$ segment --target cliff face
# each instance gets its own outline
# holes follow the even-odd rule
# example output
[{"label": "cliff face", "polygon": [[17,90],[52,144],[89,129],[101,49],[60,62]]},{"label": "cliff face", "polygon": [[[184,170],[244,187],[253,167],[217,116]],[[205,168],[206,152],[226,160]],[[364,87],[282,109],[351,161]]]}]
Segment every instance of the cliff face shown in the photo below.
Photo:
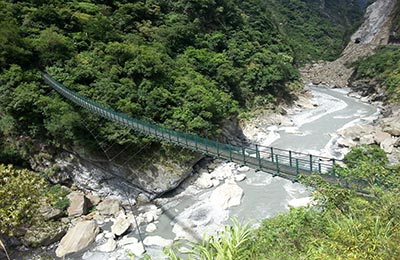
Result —
[{"label": "cliff face", "polygon": [[352,36],[350,41],[340,57],[340,58],[332,62],[323,62],[307,67],[302,70],[303,80],[307,83],[313,83],[318,84],[322,83],[338,87],[346,87],[350,78],[353,73],[353,69],[346,66],[351,64],[359,59],[373,54],[377,48],[377,47],[388,44],[391,33],[392,24],[396,13],[397,0],[377,0],[367,8],[364,21],[357,31]]}]

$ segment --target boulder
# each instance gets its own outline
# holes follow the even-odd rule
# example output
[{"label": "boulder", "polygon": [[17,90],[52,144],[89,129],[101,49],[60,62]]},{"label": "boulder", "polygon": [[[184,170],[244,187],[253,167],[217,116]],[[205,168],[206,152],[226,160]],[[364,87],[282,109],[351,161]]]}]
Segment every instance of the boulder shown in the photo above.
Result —
[{"label": "boulder", "polygon": [[146,211],[143,215],[144,219],[147,223],[150,223],[159,219],[159,215],[161,214],[161,211],[160,211],[156,209],[157,210],[151,210],[147,212]]},{"label": "boulder", "polygon": [[65,236],[61,240],[56,252],[57,257],[62,257],[69,253],[73,253],[85,248],[89,245],[94,241],[96,236],[99,232],[99,229],[95,221],[82,221],[77,223],[74,227],[70,228]]},{"label": "boulder", "polygon": [[155,231],[157,228],[157,226],[153,223],[149,223],[151,224],[148,224],[146,228],[146,232],[150,233]]},{"label": "boulder", "polygon": [[350,139],[343,138],[339,138],[337,141],[338,146],[343,148],[344,147],[352,147],[356,145],[357,144]]},{"label": "boulder", "polygon": [[201,189],[207,189],[212,187],[213,185],[212,178],[210,174],[206,173],[201,173],[199,177],[198,178],[195,183],[196,187],[200,188]]},{"label": "boulder", "polygon": [[234,179],[236,182],[240,182],[246,179],[247,175],[246,177],[246,174],[238,174],[234,176]]},{"label": "boulder", "polygon": [[384,140],[380,143],[380,147],[387,153],[389,153],[389,154],[393,152],[394,146],[397,140],[397,138],[393,138],[391,137],[389,138],[388,138]]},{"label": "boulder", "polygon": [[130,221],[127,219],[125,214],[120,214],[115,220],[113,225],[111,227],[111,232],[117,236],[119,236],[126,232],[129,229],[130,225]]},{"label": "boulder", "polygon": [[384,118],[382,121],[382,126],[384,131],[394,136],[400,136],[400,116],[393,116],[395,117]]},{"label": "boulder", "polygon": [[114,215],[114,216],[118,215],[118,214],[120,210],[120,204],[118,200],[110,199],[105,199],[104,201],[100,202],[96,208],[98,212],[102,215]]},{"label": "boulder", "polygon": [[85,196],[89,199],[91,205],[93,206],[97,206],[100,203],[101,199],[99,196],[90,194]]},{"label": "boulder", "polygon": [[375,143],[375,139],[373,134],[367,134],[365,135],[364,135],[360,137],[360,141],[359,141],[361,145],[368,145],[373,144]]},{"label": "boulder", "polygon": [[211,173],[211,177],[219,180],[223,180],[227,178],[232,176],[233,170],[235,169],[234,164],[235,163],[226,163],[224,164],[219,166],[214,170]]},{"label": "boulder", "polygon": [[163,247],[170,246],[173,242],[173,240],[165,239],[159,236],[149,236],[144,239],[143,243],[148,246],[152,246],[153,245]]},{"label": "boulder", "polygon": [[391,138],[391,135],[388,133],[381,131],[377,131],[374,137],[375,141],[377,144],[381,144],[385,139]]},{"label": "boulder", "polygon": [[229,183],[227,182],[222,185],[216,188],[212,193],[210,197],[210,200],[213,204],[223,208],[224,209],[231,208],[229,207],[240,205],[241,199],[243,195],[243,191],[238,185],[234,183]]},{"label": "boulder", "polygon": [[107,252],[111,252],[115,250],[117,245],[117,243],[113,238],[109,238],[106,243],[105,243],[97,248],[98,251]]},{"label": "boulder", "polygon": [[36,247],[41,246],[47,246],[54,243],[58,241],[65,235],[66,231],[66,227],[63,225],[56,222],[49,222],[42,225],[38,227],[28,229],[23,238],[22,241],[26,246]]},{"label": "boulder", "polygon": [[371,134],[375,132],[375,127],[370,125],[355,125],[338,131],[338,134],[343,138],[355,141],[360,139],[363,135],[367,135]]},{"label": "boulder", "polygon": [[73,192],[68,195],[69,201],[70,199],[70,204],[67,210],[68,214],[68,216],[80,216],[86,214],[87,214],[90,201],[82,194],[77,192]]},{"label": "boulder", "polygon": [[50,205],[42,204],[39,209],[40,214],[47,220],[56,220],[60,218],[64,215],[63,211],[60,210],[52,207]]},{"label": "boulder", "polygon": [[142,244],[143,243],[134,243],[136,244],[131,244],[125,247],[124,248],[125,251],[132,253],[136,256],[141,256],[144,252],[145,254],[145,250]]},{"label": "boulder", "polygon": [[242,166],[238,168],[237,171],[241,173],[247,172],[251,169],[247,166]]},{"label": "boulder", "polygon": [[305,197],[303,198],[293,199],[288,202],[289,206],[295,208],[303,207],[307,207],[313,205],[314,202],[311,197]]},{"label": "boulder", "polygon": [[143,193],[139,193],[139,194],[136,199],[137,203],[140,205],[145,204],[150,202],[150,198],[145,194]]}]

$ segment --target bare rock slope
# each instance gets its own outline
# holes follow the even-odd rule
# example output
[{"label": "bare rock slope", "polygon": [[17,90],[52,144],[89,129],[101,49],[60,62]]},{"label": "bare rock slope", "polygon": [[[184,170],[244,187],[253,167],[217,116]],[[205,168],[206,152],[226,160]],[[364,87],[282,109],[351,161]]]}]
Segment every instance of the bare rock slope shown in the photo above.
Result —
[{"label": "bare rock slope", "polygon": [[352,35],[351,40],[341,55],[337,60],[330,62],[321,62],[304,67],[301,71],[304,83],[324,84],[339,87],[346,87],[354,69],[346,67],[346,65],[356,61],[361,58],[373,54],[379,46],[388,44],[390,34],[390,30],[393,14],[397,0],[377,0],[367,8],[364,22],[356,32]]}]

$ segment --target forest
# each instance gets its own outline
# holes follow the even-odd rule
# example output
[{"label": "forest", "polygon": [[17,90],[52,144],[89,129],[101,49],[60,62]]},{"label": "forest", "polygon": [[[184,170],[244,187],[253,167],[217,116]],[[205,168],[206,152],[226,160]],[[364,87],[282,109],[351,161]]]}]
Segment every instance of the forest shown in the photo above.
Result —
[{"label": "forest", "polygon": [[[42,82],[39,70],[45,70],[66,86],[103,105],[133,117],[174,129],[217,139],[224,120],[259,106],[273,108],[281,102],[290,102],[295,91],[300,87],[297,67],[306,62],[321,59],[334,59],[341,51],[352,29],[357,23],[362,13],[361,9],[343,0],[333,3],[329,1],[324,9],[319,8],[319,1],[287,0],[283,1],[265,0],[237,1],[233,0],[125,1],[100,0],[94,1],[12,1],[0,0],[0,31],[0,115],[0,158],[1,162],[27,166],[27,161],[39,143],[54,147],[83,147],[94,151],[99,148],[87,129],[92,129],[99,142],[122,146],[129,145],[134,149],[152,141],[129,133],[114,124],[107,122],[78,109],[63,99]],[[149,150],[160,149],[159,144],[153,143]]]}]

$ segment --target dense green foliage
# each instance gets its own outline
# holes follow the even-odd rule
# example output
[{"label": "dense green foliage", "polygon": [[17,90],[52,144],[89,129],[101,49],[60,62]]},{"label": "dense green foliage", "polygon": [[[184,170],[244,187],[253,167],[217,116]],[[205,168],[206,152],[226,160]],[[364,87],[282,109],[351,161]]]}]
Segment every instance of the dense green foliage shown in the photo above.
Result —
[{"label": "dense green foliage", "polygon": [[341,0],[331,1],[309,0],[284,0],[282,1],[270,1],[275,10],[280,10],[272,14],[277,20],[281,26],[281,30],[288,36],[288,42],[294,51],[295,58],[297,63],[302,63],[314,60],[333,60],[338,57],[343,48],[346,46],[350,36],[360,23],[360,19],[364,5],[363,3],[354,3],[353,1]]},{"label": "dense green foliage", "polygon": [[[42,83],[38,68],[46,69],[49,73],[68,87],[97,102],[133,117],[186,132],[217,138],[222,121],[244,109],[260,105],[273,105],[284,100],[289,100],[299,74],[294,66],[308,60],[324,58],[331,59],[341,50],[346,26],[356,21],[349,9],[359,14],[359,9],[346,0],[320,7],[316,0],[300,1],[253,0],[249,1],[227,0],[211,0],[193,1],[189,0],[83,1],[14,1],[0,0],[0,93],[0,161],[21,164],[31,154],[37,140],[54,145],[77,145],[98,150],[93,135],[105,147],[117,143],[110,152],[116,154],[124,147],[130,145],[132,151],[136,150],[149,140],[136,136],[114,124],[100,119],[74,107]],[[160,148],[156,143],[151,148]]]},{"label": "dense green foliage", "polygon": [[0,163],[0,234],[7,234],[14,235],[19,229],[30,225],[37,219],[36,215],[40,200],[43,196],[45,183],[41,177],[35,173],[27,170],[21,170],[15,169],[11,166],[6,166]]},{"label": "dense green foliage", "polygon": [[[314,207],[292,209],[287,213],[265,220],[260,227],[248,234],[239,245],[230,242],[221,238],[232,236],[238,228],[228,229],[222,235],[220,239],[216,238],[204,240],[202,245],[194,245],[195,256],[191,250],[191,259],[226,259],[219,257],[219,248],[228,248],[236,246],[234,252],[238,252],[233,259],[283,259],[287,260],[310,259],[355,259],[359,260],[390,259],[397,259],[400,254],[400,202],[398,197],[400,178],[400,166],[389,166],[384,154],[379,148],[363,146],[355,149],[346,156],[347,167],[337,168],[337,173],[349,182],[362,180],[364,193],[356,192],[357,189],[350,189],[328,184],[319,177],[312,178],[307,181],[314,189],[314,197],[315,203]],[[211,253],[213,257],[206,257],[199,249],[204,249],[207,253]]]},{"label": "dense green foliage", "polygon": [[388,46],[384,47],[377,51],[377,53],[358,62],[355,65],[356,70],[355,75],[355,79],[373,79],[378,81],[386,89],[387,93],[388,101],[395,103],[400,103],[400,48],[395,45],[393,46]]}]

